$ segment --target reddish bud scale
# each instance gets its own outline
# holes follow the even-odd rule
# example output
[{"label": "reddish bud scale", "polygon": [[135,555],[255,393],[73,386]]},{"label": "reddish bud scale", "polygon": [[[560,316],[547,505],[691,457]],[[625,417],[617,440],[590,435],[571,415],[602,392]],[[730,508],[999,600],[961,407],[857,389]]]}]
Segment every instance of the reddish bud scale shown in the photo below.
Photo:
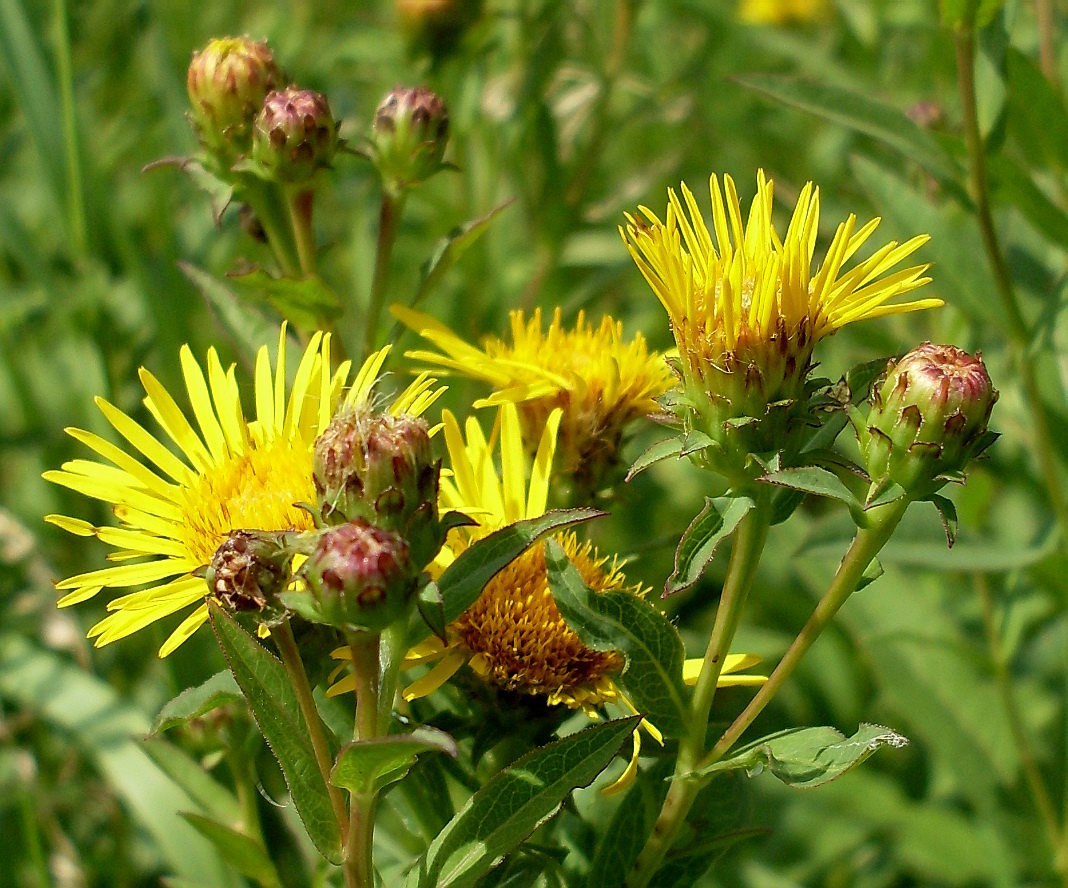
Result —
[{"label": "reddish bud scale", "polygon": [[253,142],[253,159],[268,176],[284,182],[304,182],[311,178],[318,169],[330,166],[338,144],[338,125],[334,119],[326,97],[313,91],[289,88],[270,92],[264,100],[262,108],[256,118]]},{"label": "reddish bud scale", "polygon": [[404,615],[414,593],[418,571],[412,564],[409,546],[397,533],[375,527],[361,517],[351,522],[324,531],[302,571],[324,621],[338,627],[380,631]]},{"label": "reddish bud scale", "polygon": [[427,423],[422,418],[408,415],[379,414],[349,409],[340,412],[316,442],[314,456],[314,478],[321,511],[325,522],[334,523],[362,518],[403,535],[411,546],[413,559],[421,568],[434,558],[442,542],[437,507],[440,462],[433,459]]},{"label": "reddish bud scale", "polygon": [[266,43],[254,41],[247,37],[214,39],[202,51],[194,53],[187,74],[187,89],[192,108],[192,121],[198,137],[208,150],[221,155],[221,159],[228,164],[251,148],[253,122],[266,96],[284,83],[285,77]]},{"label": "reddish bud scale", "polygon": [[926,495],[941,487],[940,476],[959,471],[992,440],[987,431],[988,420],[998,396],[980,356],[973,357],[957,347],[926,342],[896,362],[890,363],[883,381],[876,387],[863,448],[865,464],[874,483],[888,478],[913,495]]}]

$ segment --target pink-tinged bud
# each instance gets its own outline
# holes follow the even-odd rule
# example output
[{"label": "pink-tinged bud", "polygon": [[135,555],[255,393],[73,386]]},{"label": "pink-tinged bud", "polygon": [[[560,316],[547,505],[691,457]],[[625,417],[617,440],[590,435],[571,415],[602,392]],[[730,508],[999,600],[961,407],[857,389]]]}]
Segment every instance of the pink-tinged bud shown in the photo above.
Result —
[{"label": "pink-tinged bud", "polygon": [[307,181],[320,169],[330,166],[338,145],[338,124],[334,119],[325,96],[314,91],[291,88],[269,92],[255,121],[252,157],[262,173],[276,181],[298,183]]},{"label": "pink-tinged bud", "polygon": [[414,594],[419,570],[412,564],[409,547],[404,539],[394,532],[375,527],[361,517],[346,524],[323,530],[313,552],[300,572],[307,582],[317,609],[317,621],[341,628],[351,628],[378,632],[405,616]]},{"label": "pink-tinged bud", "polygon": [[333,523],[361,518],[401,534],[411,547],[413,560],[420,569],[432,560],[443,542],[437,507],[440,470],[440,461],[433,458],[428,426],[423,418],[405,414],[376,414],[365,408],[343,408],[315,443],[314,452],[314,479],[324,522]]},{"label": "pink-tinged bud", "polygon": [[227,165],[251,148],[253,122],[267,94],[284,84],[285,78],[266,43],[254,41],[247,37],[213,39],[202,51],[194,53],[187,74],[187,89],[192,108],[192,121],[199,139],[208,150],[221,155]]},{"label": "pink-tinged bud", "polygon": [[212,595],[225,607],[234,612],[263,611],[283,589],[288,579],[287,565],[292,555],[277,541],[277,534],[259,534],[254,531],[234,531],[217,549],[208,568],[207,581]]},{"label": "pink-tinged bud", "polygon": [[993,406],[998,397],[980,356],[973,357],[957,347],[925,342],[896,362],[889,363],[885,377],[873,392],[873,404],[862,443],[865,466],[875,484],[888,480],[897,483],[912,496],[925,496],[936,491],[949,476],[960,472],[969,460],[986,448],[996,437],[987,428]]},{"label": "pink-tinged bud", "polygon": [[449,116],[444,101],[434,93],[422,87],[411,88],[395,87],[381,102],[374,117],[371,140],[373,159],[388,188],[399,191],[426,179],[442,168],[442,160],[448,139]]}]

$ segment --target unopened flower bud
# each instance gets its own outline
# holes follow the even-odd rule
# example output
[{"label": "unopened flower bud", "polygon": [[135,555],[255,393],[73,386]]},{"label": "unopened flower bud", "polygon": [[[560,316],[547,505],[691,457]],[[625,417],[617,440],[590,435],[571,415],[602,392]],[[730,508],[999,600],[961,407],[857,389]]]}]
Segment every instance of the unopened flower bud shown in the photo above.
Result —
[{"label": "unopened flower bud", "polygon": [[442,160],[447,143],[449,118],[444,101],[434,93],[423,87],[409,88],[395,87],[378,106],[374,119],[371,138],[374,161],[388,187],[398,191],[428,178],[442,168]]},{"label": "unopened flower bud", "polygon": [[264,100],[262,108],[256,117],[253,140],[253,161],[265,175],[278,181],[295,183],[308,181],[320,168],[329,167],[338,146],[338,124],[334,119],[325,96],[314,91],[289,88],[270,92]]},{"label": "unopened flower bud", "polygon": [[262,535],[252,531],[234,531],[217,549],[208,568],[207,581],[211,592],[223,606],[235,612],[262,611],[282,589],[287,581],[286,566],[290,556],[272,535]]},{"label": "unopened flower bud", "polygon": [[437,510],[440,462],[433,459],[428,427],[425,419],[407,414],[375,414],[364,408],[343,408],[315,443],[314,454],[314,480],[323,517],[328,523],[362,518],[404,535],[411,547],[413,560],[421,569],[435,556],[443,540]]},{"label": "unopened flower bud", "polygon": [[925,342],[896,362],[890,362],[885,377],[873,392],[873,404],[862,439],[864,462],[873,482],[893,481],[914,496],[924,496],[937,491],[947,476],[960,472],[968,461],[991,444],[995,436],[986,429],[991,411],[998,397],[980,356],[974,357],[956,347]]},{"label": "unopened flower bud", "polygon": [[187,73],[187,89],[192,108],[192,121],[198,137],[208,150],[220,154],[227,165],[251,147],[253,122],[267,94],[283,85],[285,78],[266,43],[254,41],[247,37],[213,39],[203,50],[194,54]]},{"label": "unopened flower bud", "polygon": [[313,552],[301,570],[317,607],[319,621],[338,627],[380,631],[404,616],[415,592],[419,570],[413,566],[409,546],[399,534],[373,526],[361,517],[346,524],[323,531]]}]

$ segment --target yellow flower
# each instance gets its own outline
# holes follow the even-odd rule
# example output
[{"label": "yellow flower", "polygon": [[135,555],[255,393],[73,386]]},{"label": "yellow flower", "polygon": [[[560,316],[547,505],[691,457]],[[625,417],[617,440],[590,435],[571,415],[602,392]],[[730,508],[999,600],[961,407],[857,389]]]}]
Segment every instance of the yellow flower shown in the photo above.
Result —
[{"label": "yellow flower", "polygon": [[[485,681],[511,691],[542,697],[547,704],[581,709],[593,716],[606,704],[616,704],[633,713],[634,707],[614,681],[625,664],[619,653],[591,651],[564,622],[550,591],[543,546],[537,544],[492,578],[476,603],[448,627],[446,643],[433,636],[409,652],[408,665],[434,665],[403,692],[406,700],[425,696],[438,688],[466,662]],[[466,441],[453,415],[443,412],[444,432],[453,474],[442,479],[441,507],[459,510],[477,519],[478,526],[454,529],[437,565],[441,569],[476,540],[513,521],[541,516],[545,511],[561,410],[551,412],[531,465],[522,443],[518,414],[514,404],[504,403],[499,411],[500,474],[495,467],[493,449],[476,420],[468,419]],[[641,586],[628,586],[617,561],[601,555],[588,543],[580,543],[573,532],[555,536],[588,586],[600,592],[616,590],[644,596]],[[754,657],[734,656],[725,664],[723,685],[762,677],[729,675],[756,662]],[[634,777],[641,740],[636,732],[632,761],[613,789],[623,789]],[[644,720],[641,726],[660,743],[663,738],[655,726]],[[330,690],[336,694],[351,687],[351,678]]]},{"label": "yellow flower", "polygon": [[[61,608],[92,598],[104,589],[144,588],[113,599],[106,606],[111,613],[89,631],[98,647],[124,637],[176,612],[194,607],[161,647],[160,657],[170,654],[206,620],[208,588],[202,571],[232,530],[306,530],[312,527],[311,517],[299,504],[315,503],[311,451],[317,436],[330,422],[349,374],[349,361],[331,373],[329,335],[313,334],[298,366],[287,398],[285,355],[286,332],[283,325],[274,370],[265,347],[258,352],[255,373],[255,420],[245,419],[234,366],[224,369],[214,348],[208,352],[205,372],[187,345],[180,351],[182,370],[196,428],[170,394],[148,370],[140,370],[145,405],[165,434],[157,437],[109,402],[99,397],[96,405],[131,448],[130,452],[88,431],[68,429],[70,435],[93,450],[103,461],[77,459],[43,475],[48,480],[112,505],[119,526],[96,527],[81,519],[49,514],[46,520],[78,536],[95,536],[117,549],[108,559],[119,564],[62,580],[57,587],[68,592],[59,602]],[[368,398],[389,348],[372,355],[359,372],[345,400],[352,404]],[[433,381],[423,376],[413,382],[392,409],[420,412],[441,393],[430,391]],[[163,442],[169,439],[181,456]]]},{"label": "yellow flower", "polygon": [[619,231],[632,257],[668,313],[678,347],[686,402],[699,421],[690,423],[727,450],[739,448],[728,438],[745,427],[743,444],[753,453],[782,449],[787,435],[802,423],[814,344],[854,321],[940,306],[942,300],[890,301],[929,282],[925,265],[890,271],[929,239],[922,235],[900,245],[893,241],[846,269],[846,265],[871,236],[881,220],[874,219],[858,229],[854,214],[838,226],[822,265],[816,269],[813,261],[819,218],[819,190],[809,183],[803,187],[784,237],[780,237],[772,221],[773,184],[759,172],[757,192],[745,221],[733,180],[725,175],[723,192],[715,175],[710,180],[714,241],[692,192],[682,184],[682,199],[671,189],[665,222],[644,206]]},{"label": "yellow flower", "polygon": [[827,17],[830,11],[828,0],[741,0],[738,12],[739,17],[744,21],[756,24],[782,24],[792,21],[817,21]]},{"label": "yellow flower", "polygon": [[594,489],[616,462],[624,433],[634,421],[660,410],[656,400],[676,382],[660,354],[649,351],[640,333],[629,341],[624,339],[622,323],[605,316],[596,328],[580,311],[574,329],[563,328],[561,309],[557,308],[546,331],[538,308],[528,322],[521,311],[511,312],[511,342],[492,336],[484,337],[482,349],[470,345],[443,324],[426,315],[395,305],[392,313],[441,351],[409,351],[406,356],[492,385],[494,393],[474,405],[478,407],[509,402],[517,403],[525,439],[532,448],[553,410],[561,409],[558,469],[573,475],[588,489]]}]

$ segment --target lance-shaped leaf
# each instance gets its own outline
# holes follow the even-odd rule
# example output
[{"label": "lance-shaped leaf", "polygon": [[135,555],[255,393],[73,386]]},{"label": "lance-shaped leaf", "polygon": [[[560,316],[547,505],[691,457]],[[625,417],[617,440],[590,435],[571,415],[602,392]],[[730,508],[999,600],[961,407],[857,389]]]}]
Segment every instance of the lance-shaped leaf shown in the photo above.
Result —
[{"label": "lance-shaped leaf", "polygon": [[956,539],[958,524],[957,512],[954,503],[944,495],[934,494],[928,497],[938,512],[946,535],[948,548],[952,548]]},{"label": "lance-shaped leaf", "polygon": [[860,516],[863,511],[863,506],[859,500],[837,475],[832,472],[815,465],[809,465],[783,469],[765,474],[760,480],[766,483],[806,493],[835,499],[845,504],[853,516]]},{"label": "lance-shaped leaf", "polygon": [[743,769],[751,776],[767,770],[787,785],[803,788],[816,787],[831,781],[864,760],[881,747],[901,748],[908,744],[908,739],[886,727],[862,724],[852,737],[848,738],[832,727],[819,727],[786,729],[758,740],[742,748],[729,758],[697,771],[695,775],[707,775],[719,771]]},{"label": "lance-shaped leaf", "polygon": [[960,180],[959,169],[935,138],[898,109],[865,95],[837,86],[770,75],[755,74],[737,78],[739,83],[788,105],[837,123],[881,141],[922,166],[945,185],[955,186]]},{"label": "lance-shaped leaf", "polygon": [[639,716],[633,716],[598,725],[549,744],[521,758],[502,771],[472,797],[440,833],[408,877],[406,888],[469,888],[538,827],[556,813],[563,801],[575,788],[588,786],[607,765],[638,724]]},{"label": "lance-shaped leaf", "polygon": [[157,765],[200,806],[202,810],[216,820],[234,826],[242,821],[242,813],[238,800],[232,792],[213,778],[200,764],[179,747],[162,738],[152,737],[140,741],[142,748]]},{"label": "lance-shaped leaf", "polygon": [[233,618],[214,603],[209,603],[209,613],[214,631],[236,681],[247,699],[255,721],[279,763],[297,811],[317,849],[330,863],[341,863],[341,839],[325,781],[316,763],[307,724],[282,664],[255,639],[241,628]]},{"label": "lance-shaped leaf", "polygon": [[444,752],[454,758],[458,755],[456,741],[445,732],[426,726],[415,729],[411,734],[388,736],[352,742],[341,749],[331,774],[331,781],[334,785],[359,794],[376,794],[384,787],[403,778],[415,762],[420,753],[428,751]]},{"label": "lance-shaped leaf", "polygon": [[228,336],[237,347],[242,357],[249,367],[254,367],[258,350],[265,343],[277,343],[279,334],[277,324],[267,319],[261,312],[244,301],[228,286],[203,270],[184,262],[179,262],[179,268],[201,293]]},{"label": "lance-shaped leaf", "polygon": [[664,597],[692,587],[700,578],[722,541],[731,535],[742,519],[754,506],[754,501],[747,497],[728,497],[710,498],[706,497],[704,507],[691,523],[680,540],[676,553],[674,571],[665,584]]},{"label": "lance-shaped leaf", "polygon": [[187,689],[164,705],[156,719],[152,733],[158,733],[201,716],[212,710],[228,703],[244,700],[243,696],[230,671],[222,670],[198,686]]},{"label": "lance-shaped leaf", "polygon": [[562,548],[553,539],[545,543],[545,555],[549,584],[558,608],[566,623],[589,648],[598,651],[618,651],[626,659],[625,667],[616,680],[636,708],[666,736],[681,736],[685,729],[687,705],[682,673],[685,652],[682,640],[674,626],[652,605],[628,592],[612,591],[599,593],[589,588]]},{"label": "lance-shaped leaf", "polygon": [[228,278],[237,286],[238,290],[252,300],[266,300],[284,317],[291,321],[302,330],[314,330],[323,327],[326,322],[337,317],[341,311],[338,297],[322,279],[315,275],[308,275],[302,278],[284,277],[276,278],[260,268],[254,268],[246,272],[229,274]]},{"label": "lance-shaped leaf", "polygon": [[659,462],[673,457],[677,458],[681,456],[683,445],[682,439],[678,437],[672,437],[653,444],[636,460],[629,470],[625,478],[627,482],[646,469]]},{"label": "lance-shaped leaf", "polygon": [[499,205],[483,216],[455,228],[436,244],[431,256],[422,267],[422,280],[409,306],[413,308],[424,300],[429,293],[438,285],[446,273],[486,231],[496,216],[515,201],[513,197]]},{"label": "lance-shaped leaf", "polygon": [[184,812],[180,815],[214,846],[226,863],[265,888],[282,888],[282,884],[272,861],[262,842],[232,827],[196,813]]},{"label": "lance-shaped leaf", "polygon": [[[545,535],[604,515],[603,511],[590,508],[554,510],[536,518],[522,520],[493,532],[464,550],[439,578],[437,584],[441,602],[443,620],[446,625],[456,619],[474,603],[493,576]],[[410,644],[416,643],[427,636],[429,628],[421,621],[411,629]]]}]

